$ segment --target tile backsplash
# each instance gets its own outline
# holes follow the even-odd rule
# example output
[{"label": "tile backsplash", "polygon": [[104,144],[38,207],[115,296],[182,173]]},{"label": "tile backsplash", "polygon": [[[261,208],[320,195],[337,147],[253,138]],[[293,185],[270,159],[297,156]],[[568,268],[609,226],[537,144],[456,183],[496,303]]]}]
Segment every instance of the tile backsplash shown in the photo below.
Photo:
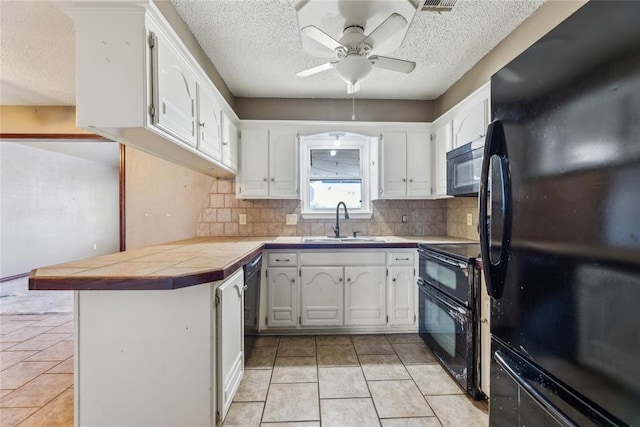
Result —
[{"label": "tile backsplash", "polygon": [[[197,236],[316,236],[333,235],[331,228],[336,220],[303,219],[300,214],[300,200],[247,200],[237,199],[235,195],[235,181],[227,180],[215,180],[211,187],[208,203],[203,208],[197,224]],[[341,234],[350,235],[355,231],[372,236],[392,235],[403,236],[421,236],[425,235],[436,236],[453,235],[448,232],[447,213],[448,200],[379,200],[373,202],[373,215],[371,219],[365,220],[358,219],[346,220],[341,217]],[[298,225],[286,225],[286,214],[298,214]],[[239,214],[246,214],[246,224],[239,225]],[[402,215],[407,215],[407,222],[402,222]]]},{"label": "tile backsplash", "polygon": [[[446,234],[449,236],[464,238],[474,240],[479,240],[479,235],[477,230],[478,224],[478,202],[476,197],[456,197],[447,199],[447,230]],[[468,213],[472,215],[471,226],[467,222],[467,217]]]}]

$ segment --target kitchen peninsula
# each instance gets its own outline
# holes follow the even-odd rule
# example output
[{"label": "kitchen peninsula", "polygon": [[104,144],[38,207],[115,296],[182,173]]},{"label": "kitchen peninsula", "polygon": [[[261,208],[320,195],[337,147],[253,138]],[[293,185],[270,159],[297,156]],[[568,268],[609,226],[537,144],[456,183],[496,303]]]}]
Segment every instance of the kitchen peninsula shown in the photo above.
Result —
[{"label": "kitchen peninsula", "polygon": [[[467,241],[463,239],[438,236],[434,237],[380,237],[378,241],[366,241],[333,243],[305,241],[300,237],[252,238],[197,238],[164,244],[33,270],[30,277],[30,290],[75,290],[75,419],[78,425],[215,425],[232,399],[242,374],[243,352],[240,344],[239,355],[231,357],[231,365],[221,371],[230,375],[219,375],[221,360],[229,357],[223,352],[231,350],[222,338],[220,329],[229,311],[224,304],[217,306],[216,301],[219,289],[230,286],[230,295],[242,300],[242,266],[263,251],[321,252],[350,251],[359,252],[401,249],[414,251],[419,242],[442,243]],[[233,332],[236,349],[243,333],[240,324],[224,325],[224,332]]]}]

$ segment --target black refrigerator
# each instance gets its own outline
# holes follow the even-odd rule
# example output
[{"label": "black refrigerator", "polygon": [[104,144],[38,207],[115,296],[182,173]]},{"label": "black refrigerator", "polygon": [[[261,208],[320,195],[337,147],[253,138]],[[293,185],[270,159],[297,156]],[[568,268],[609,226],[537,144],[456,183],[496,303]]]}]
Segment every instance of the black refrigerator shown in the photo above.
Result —
[{"label": "black refrigerator", "polygon": [[629,425],[640,426],[640,1],[590,1],[498,72],[491,79],[492,122],[487,131],[480,194],[480,234],[484,272],[491,301],[491,365],[490,426],[554,426]]}]

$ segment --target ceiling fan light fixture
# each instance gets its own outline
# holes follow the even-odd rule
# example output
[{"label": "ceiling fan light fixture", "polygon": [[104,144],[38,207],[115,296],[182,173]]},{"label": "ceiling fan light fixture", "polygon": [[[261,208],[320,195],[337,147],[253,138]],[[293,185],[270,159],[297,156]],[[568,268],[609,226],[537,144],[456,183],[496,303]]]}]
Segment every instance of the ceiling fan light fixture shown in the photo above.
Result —
[{"label": "ceiling fan light fixture", "polygon": [[347,83],[350,83],[354,84],[363,80],[371,71],[373,67],[370,61],[366,58],[357,54],[352,54],[341,60],[335,67],[337,73],[341,79]]}]

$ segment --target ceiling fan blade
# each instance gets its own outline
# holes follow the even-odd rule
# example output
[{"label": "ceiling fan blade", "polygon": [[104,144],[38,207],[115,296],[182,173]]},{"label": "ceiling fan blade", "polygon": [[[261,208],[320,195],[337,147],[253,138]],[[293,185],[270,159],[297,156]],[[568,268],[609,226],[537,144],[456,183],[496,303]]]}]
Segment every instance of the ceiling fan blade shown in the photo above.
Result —
[{"label": "ceiling fan blade", "polygon": [[352,94],[356,93],[360,91],[360,81],[353,83],[347,83],[347,92],[348,94]]},{"label": "ceiling fan blade", "polygon": [[340,43],[324,32],[315,26],[308,26],[301,29],[301,34],[303,34],[307,37],[311,39],[333,51],[343,46]]},{"label": "ceiling fan blade", "polygon": [[368,58],[372,63],[374,67],[376,67],[407,74],[411,73],[415,69],[416,63],[414,62],[392,58],[385,57],[381,56],[371,56]]},{"label": "ceiling fan blade", "polygon": [[381,43],[392,36],[403,28],[408,24],[407,20],[401,15],[397,13],[393,13],[375,29],[374,29],[362,43],[370,45],[373,49],[376,45]]},{"label": "ceiling fan blade", "polygon": [[298,72],[295,74],[299,77],[305,77],[324,71],[328,70],[335,67],[338,62],[339,61],[332,61],[334,62],[329,62],[315,67]]}]

